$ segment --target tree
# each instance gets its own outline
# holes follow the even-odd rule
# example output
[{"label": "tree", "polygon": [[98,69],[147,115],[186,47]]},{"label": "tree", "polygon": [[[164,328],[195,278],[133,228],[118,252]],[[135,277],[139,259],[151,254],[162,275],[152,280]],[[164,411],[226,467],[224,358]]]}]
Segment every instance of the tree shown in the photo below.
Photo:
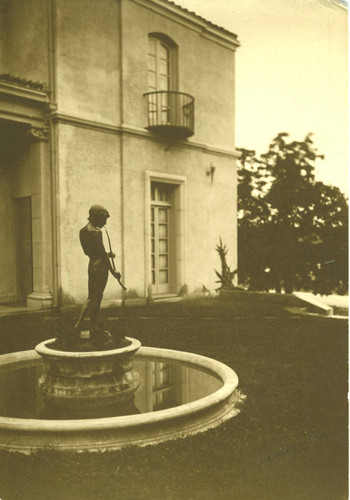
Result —
[{"label": "tree", "polygon": [[333,291],[345,291],[347,287],[347,201],[338,188],[315,181],[315,161],[324,157],[317,152],[310,134],[302,141],[289,141],[287,133],[279,133],[271,143],[267,152],[258,158],[253,150],[242,149],[238,173],[239,177],[238,196],[238,241],[239,277],[241,282],[256,290],[267,290],[273,287],[279,293],[283,287],[289,293],[296,289],[310,289],[318,293],[329,293]]},{"label": "tree", "polygon": [[319,243],[314,247],[315,253],[316,268],[314,270],[315,279],[313,288],[315,293],[326,294],[332,291],[341,294],[347,293],[348,287],[348,205],[344,196],[337,187],[328,186],[318,182],[315,187],[318,191],[318,196],[315,205],[315,212],[317,215],[315,222],[319,239]]}]

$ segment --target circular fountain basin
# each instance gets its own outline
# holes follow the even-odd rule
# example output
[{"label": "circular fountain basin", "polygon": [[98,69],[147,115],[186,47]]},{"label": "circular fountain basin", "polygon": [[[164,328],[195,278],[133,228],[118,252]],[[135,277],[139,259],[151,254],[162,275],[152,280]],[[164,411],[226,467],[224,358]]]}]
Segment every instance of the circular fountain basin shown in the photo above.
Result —
[{"label": "circular fountain basin", "polygon": [[175,438],[184,437],[216,426],[240,413],[236,406],[241,398],[238,389],[238,378],[235,372],[224,364],[207,357],[179,351],[146,347],[140,347],[134,358],[135,367],[140,375],[141,384],[135,395],[133,410],[124,415],[98,418],[70,419],[54,419],[42,418],[42,402],[38,382],[43,372],[43,359],[33,350],[8,354],[0,356],[0,449],[20,452],[28,454],[40,450],[50,449],[75,452],[116,450],[128,445],[148,445]]}]

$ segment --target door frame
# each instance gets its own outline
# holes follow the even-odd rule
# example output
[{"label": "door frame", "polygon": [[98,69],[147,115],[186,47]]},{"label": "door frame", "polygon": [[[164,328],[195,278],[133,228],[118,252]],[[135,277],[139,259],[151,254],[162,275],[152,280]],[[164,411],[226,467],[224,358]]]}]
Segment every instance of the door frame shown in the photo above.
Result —
[{"label": "door frame", "polygon": [[[34,280],[34,263],[33,240],[32,211],[32,196],[22,196],[13,198],[15,230],[15,264],[16,286],[16,302],[26,302],[27,297],[33,292]],[[30,290],[24,285],[25,281],[21,276],[24,273],[26,273],[26,265],[23,261],[24,256],[23,253],[25,242],[19,227],[18,220],[20,216],[18,209],[19,204],[25,200],[28,202],[29,212],[29,218],[30,242],[28,241],[30,248],[31,274],[30,272],[31,284]]]},{"label": "door frame", "polygon": [[151,183],[154,182],[174,185],[173,203],[172,207],[175,227],[174,235],[175,239],[174,243],[175,253],[174,265],[175,269],[173,282],[169,294],[177,294],[182,286],[187,284],[187,207],[187,180],[185,176],[173,175],[159,172],[149,171],[145,171],[145,206],[144,210],[145,232],[145,297],[152,298],[151,253]]}]

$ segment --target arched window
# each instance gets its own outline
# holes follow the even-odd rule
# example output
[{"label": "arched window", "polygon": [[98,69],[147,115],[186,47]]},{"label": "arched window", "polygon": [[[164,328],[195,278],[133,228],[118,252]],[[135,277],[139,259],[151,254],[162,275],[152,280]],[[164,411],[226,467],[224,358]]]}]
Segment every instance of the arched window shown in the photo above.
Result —
[{"label": "arched window", "polygon": [[150,106],[149,111],[151,123],[166,124],[170,123],[170,105],[168,91],[177,91],[177,46],[172,40],[165,35],[157,33],[149,34],[148,45],[148,92],[157,92],[150,101]]},{"label": "arched window", "polygon": [[149,45],[148,56],[148,83],[149,91],[166,91],[177,90],[177,46],[170,38],[165,35],[159,33],[149,34],[148,47]]}]

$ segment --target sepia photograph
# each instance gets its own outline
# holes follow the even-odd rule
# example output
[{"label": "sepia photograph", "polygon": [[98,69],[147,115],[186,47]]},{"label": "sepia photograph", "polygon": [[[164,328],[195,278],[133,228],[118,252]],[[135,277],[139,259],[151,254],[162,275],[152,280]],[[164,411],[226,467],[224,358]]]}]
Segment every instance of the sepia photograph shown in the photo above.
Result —
[{"label": "sepia photograph", "polygon": [[348,261],[349,135],[348,0],[0,0],[0,403],[0,500],[348,500]]}]

